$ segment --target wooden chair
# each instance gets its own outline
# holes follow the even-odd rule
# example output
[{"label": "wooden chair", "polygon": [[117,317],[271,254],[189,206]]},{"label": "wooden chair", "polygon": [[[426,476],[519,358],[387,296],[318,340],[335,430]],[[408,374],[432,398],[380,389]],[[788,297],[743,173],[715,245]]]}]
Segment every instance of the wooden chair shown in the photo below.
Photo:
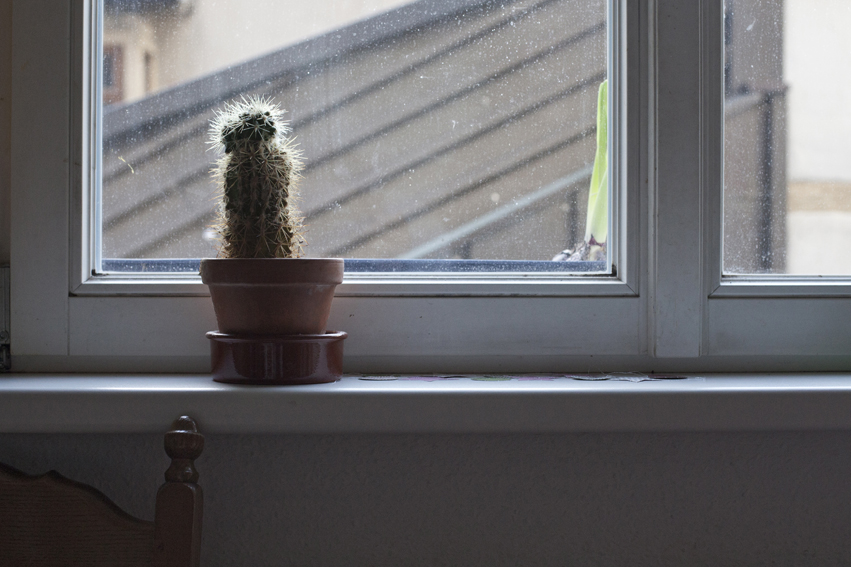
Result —
[{"label": "wooden chair", "polygon": [[70,480],[53,471],[39,476],[30,476],[0,463],[0,567],[102,566],[120,566],[195,567],[199,565],[202,510],[202,493],[193,461],[202,453],[204,440],[192,418],[184,416],[176,420],[165,436],[165,451],[173,461],[165,473],[166,481],[157,492],[155,518],[153,522],[137,519],[124,512],[99,491],[87,485]]}]

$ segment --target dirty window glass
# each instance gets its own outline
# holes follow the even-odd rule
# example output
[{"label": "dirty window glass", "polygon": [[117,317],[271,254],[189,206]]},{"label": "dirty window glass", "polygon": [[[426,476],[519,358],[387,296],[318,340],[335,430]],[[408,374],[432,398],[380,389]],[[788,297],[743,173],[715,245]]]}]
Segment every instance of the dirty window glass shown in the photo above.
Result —
[{"label": "dirty window glass", "polygon": [[223,103],[250,96],[271,97],[285,109],[306,164],[298,201],[307,229],[306,256],[347,258],[364,270],[391,269],[390,260],[419,261],[419,269],[495,270],[492,259],[521,271],[605,271],[608,265],[607,74],[607,1],[601,0],[474,1],[470,0],[358,0],[342,3],[331,0],[283,4],[274,0],[102,0],[102,99],[101,262],[104,270],[197,269],[197,258],[215,256],[215,186],[209,173],[216,156],[207,142],[209,120]]},{"label": "dirty window glass", "polygon": [[729,274],[851,275],[851,159],[851,115],[846,111],[851,99],[851,79],[845,71],[851,64],[851,3],[837,0],[725,0],[725,100],[724,271]]}]

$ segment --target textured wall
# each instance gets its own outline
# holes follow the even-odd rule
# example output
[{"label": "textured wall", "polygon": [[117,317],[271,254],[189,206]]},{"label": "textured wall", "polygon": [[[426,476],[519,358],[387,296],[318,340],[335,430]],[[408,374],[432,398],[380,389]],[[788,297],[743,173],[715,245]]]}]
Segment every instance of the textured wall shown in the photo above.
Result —
[{"label": "textured wall", "polygon": [[12,0],[0,0],[0,265],[8,265],[10,258],[10,229],[11,219],[10,215],[11,151],[11,82],[12,60]]},{"label": "textured wall", "polygon": [[[239,565],[367,566],[520,565],[692,566],[697,565],[851,565],[851,474],[851,433],[813,432],[765,434],[662,434],[310,436],[208,436],[206,452],[198,462],[207,499],[202,563],[209,567]],[[34,474],[54,467],[68,476],[94,484],[135,515],[152,518],[154,493],[166,464],[159,436],[62,436],[0,435],[0,460]]]}]

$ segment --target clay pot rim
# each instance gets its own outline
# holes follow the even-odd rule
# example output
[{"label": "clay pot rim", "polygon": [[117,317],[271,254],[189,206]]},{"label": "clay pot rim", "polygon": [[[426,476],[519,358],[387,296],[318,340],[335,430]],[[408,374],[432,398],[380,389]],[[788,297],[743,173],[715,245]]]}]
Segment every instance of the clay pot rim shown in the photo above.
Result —
[{"label": "clay pot rim", "polygon": [[255,285],[296,284],[312,284],[337,285],[343,282],[344,260],[340,258],[213,258],[202,259],[200,271],[203,283],[210,285],[242,285],[251,284]]}]

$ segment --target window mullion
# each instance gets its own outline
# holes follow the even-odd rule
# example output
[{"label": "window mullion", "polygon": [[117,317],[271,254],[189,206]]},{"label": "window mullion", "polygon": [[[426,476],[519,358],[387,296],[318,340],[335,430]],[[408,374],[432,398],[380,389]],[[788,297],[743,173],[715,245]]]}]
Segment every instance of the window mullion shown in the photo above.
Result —
[{"label": "window mullion", "polygon": [[702,241],[702,145],[700,116],[701,106],[701,70],[699,66],[701,45],[701,3],[676,0],[657,0],[655,16],[655,99],[654,104],[655,134],[655,182],[651,224],[651,279],[653,283],[651,339],[655,356],[662,358],[687,358],[700,356],[704,307]]}]

